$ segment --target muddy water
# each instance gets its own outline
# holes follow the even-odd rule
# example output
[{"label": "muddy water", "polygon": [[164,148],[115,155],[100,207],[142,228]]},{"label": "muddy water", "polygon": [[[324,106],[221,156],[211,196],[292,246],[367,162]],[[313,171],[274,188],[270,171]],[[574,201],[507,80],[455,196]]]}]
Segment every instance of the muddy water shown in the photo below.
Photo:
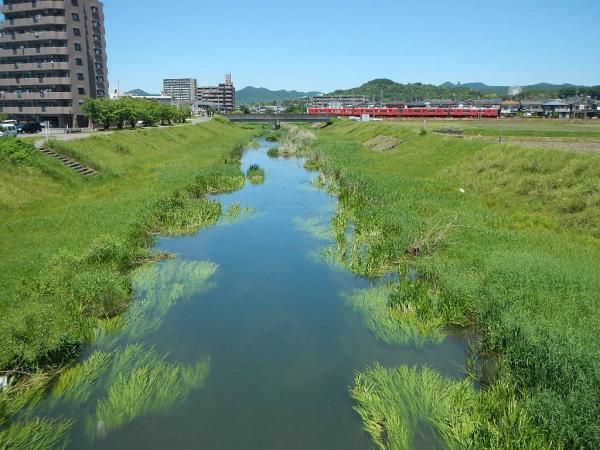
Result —
[{"label": "muddy water", "polygon": [[125,449],[279,450],[336,450],[369,449],[373,447],[359,420],[348,393],[355,372],[375,362],[388,366],[424,364],[438,369],[445,374],[459,376],[466,356],[466,345],[461,339],[450,337],[441,345],[422,348],[391,347],[380,341],[365,327],[360,316],[344,303],[340,295],[370,284],[343,270],[335,270],[311,257],[311,253],[327,244],[324,238],[313,235],[298,225],[308,218],[325,224],[333,215],[335,199],[311,186],[314,175],[306,171],[299,159],[271,159],[266,154],[269,144],[261,141],[261,149],[247,151],[243,159],[244,172],[252,163],[265,168],[266,182],[257,186],[248,184],[241,191],[217,197],[224,207],[234,203],[253,208],[255,212],[243,220],[226,221],[192,236],[160,240],[156,250],[174,252],[179,261],[209,261],[219,264],[208,289],[190,295],[186,301],[173,304],[157,328],[144,335],[140,342],[161,354],[168,353],[168,360],[191,364],[210,357],[210,371],[204,386],[191,392],[187,398],[164,413],[145,415],[90,444],[83,426],[76,425],[70,448]]}]

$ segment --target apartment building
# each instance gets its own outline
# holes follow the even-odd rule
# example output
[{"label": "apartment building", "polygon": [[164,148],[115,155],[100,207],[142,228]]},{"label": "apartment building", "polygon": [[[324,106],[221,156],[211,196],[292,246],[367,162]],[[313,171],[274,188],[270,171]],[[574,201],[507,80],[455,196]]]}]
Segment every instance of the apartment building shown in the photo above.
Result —
[{"label": "apartment building", "polygon": [[233,84],[231,74],[227,74],[225,77],[225,82],[221,83],[217,86],[213,86],[199,87],[197,90],[197,102],[200,107],[205,108],[210,108],[222,112],[231,112],[235,110],[235,88]]},{"label": "apartment building", "polygon": [[86,127],[88,123],[81,110],[81,105],[85,97],[109,97],[103,2],[96,0],[3,0],[1,8],[3,19],[0,23],[0,111],[17,120],[49,121],[55,127]]},{"label": "apartment building", "polygon": [[197,80],[192,78],[187,78],[183,79],[163,79],[163,91],[162,95],[173,98],[174,101],[178,103],[194,102],[197,98]]}]

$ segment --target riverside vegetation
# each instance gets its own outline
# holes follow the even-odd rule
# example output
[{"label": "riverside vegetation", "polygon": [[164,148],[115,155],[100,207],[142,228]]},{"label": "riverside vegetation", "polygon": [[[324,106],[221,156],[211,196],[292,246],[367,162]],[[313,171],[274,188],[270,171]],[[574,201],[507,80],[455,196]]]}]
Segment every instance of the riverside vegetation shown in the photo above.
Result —
[{"label": "riverside vegetation", "polygon": [[[239,165],[243,145],[257,132],[251,128],[234,126],[221,119],[204,124],[167,130],[137,130],[66,143],[50,144],[98,169],[99,175],[85,179],[36,151],[30,143],[17,140],[0,141],[0,234],[1,238],[0,331],[4,341],[0,351],[0,375],[7,376],[10,386],[0,391],[0,448],[22,448],[26,443],[40,449],[64,447],[73,421],[35,415],[32,409],[42,401],[55,380],[51,397],[81,404],[89,401],[93,390],[100,400],[90,404],[89,435],[96,438],[138,417],[180,402],[190,390],[202,386],[208,372],[208,359],[189,367],[167,361],[164,356],[138,345],[139,338],[157,328],[174,301],[210,287],[208,280],[218,268],[212,263],[187,263],[168,260],[149,266],[142,265],[162,257],[147,251],[157,234],[193,233],[202,227],[217,222],[222,207],[207,195],[236,190],[245,184]],[[88,358],[65,371],[65,367],[92,341],[99,349]],[[144,297],[130,308],[133,287]],[[165,384],[155,381],[165,376],[169,381]],[[165,386],[177,386],[176,390],[165,390]]]},{"label": "riverside vegetation", "polygon": [[[347,296],[348,302],[365,316],[366,323],[379,337],[393,344],[432,345],[444,338],[447,324],[472,327],[476,335],[466,381],[446,379],[426,368],[410,367],[387,369],[377,366],[359,373],[351,392],[366,428],[381,449],[404,449],[419,445],[452,448],[600,448],[600,341],[598,337],[600,276],[596,273],[600,260],[600,155],[539,149],[527,149],[480,141],[443,137],[397,123],[359,124],[343,120],[314,133],[294,127],[282,140],[287,153],[299,153],[309,157],[307,166],[322,171],[315,183],[325,186],[340,199],[339,210],[332,223],[337,244],[324,252],[362,276],[397,279]],[[391,151],[375,153],[362,144],[378,136],[393,136],[402,142]]]}]

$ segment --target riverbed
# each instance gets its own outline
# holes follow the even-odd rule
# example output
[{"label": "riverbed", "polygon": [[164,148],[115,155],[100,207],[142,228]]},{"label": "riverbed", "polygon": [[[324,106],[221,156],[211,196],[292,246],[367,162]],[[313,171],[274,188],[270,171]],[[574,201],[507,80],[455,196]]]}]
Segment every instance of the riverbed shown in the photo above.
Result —
[{"label": "riverbed", "polygon": [[[247,183],[240,191],[215,197],[227,212],[241,206],[240,214],[226,215],[215,225],[190,236],[159,239],[155,251],[176,254],[176,259],[157,263],[152,268],[154,286],[137,283],[136,301],[147,301],[148,297],[172,296],[164,308],[145,315],[153,323],[111,340],[112,349],[135,343],[151,349],[171,363],[192,365],[200,361],[210,361],[205,382],[162,411],[144,415],[108,431],[86,416],[94,413],[89,407],[59,407],[58,412],[76,418],[69,448],[120,449],[198,448],[204,450],[333,450],[372,449],[373,445],[353,407],[348,391],[356,372],[377,362],[384,366],[413,365],[434,367],[445,375],[461,377],[468,351],[462,337],[450,335],[442,344],[422,347],[391,346],[379,340],[365,325],[361,316],[344,302],[343,295],[372,285],[375,281],[360,278],[317,257],[319,250],[330,244],[329,223],[335,212],[336,198],[312,185],[316,174],[303,168],[304,160],[297,158],[270,158],[266,153],[273,144],[260,139],[259,148],[246,151],[242,160],[242,171],[255,164],[264,169],[266,177],[263,184]],[[200,289],[186,289],[181,274],[188,263],[210,268]],[[94,439],[90,439],[90,424],[96,431]],[[100,400],[100,395],[87,404]]]}]

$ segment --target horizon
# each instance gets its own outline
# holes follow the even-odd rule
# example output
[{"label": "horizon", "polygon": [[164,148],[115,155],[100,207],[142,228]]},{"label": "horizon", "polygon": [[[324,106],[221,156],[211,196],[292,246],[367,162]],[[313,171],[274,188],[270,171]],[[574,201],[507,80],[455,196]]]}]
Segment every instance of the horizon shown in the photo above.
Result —
[{"label": "horizon", "polygon": [[[436,0],[427,0],[416,5],[385,0],[373,8],[352,8],[338,0],[323,5],[313,0],[280,8],[265,2],[249,4],[233,0],[227,8],[211,4],[200,7],[192,0],[179,0],[177,9],[171,11],[168,20],[156,13],[163,5],[155,0],[148,1],[142,9],[132,0],[104,0],[106,16],[108,67],[111,89],[119,85],[123,91],[141,89],[150,92],[161,92],[163,78],[196,78],[201,85],[220,83],[226,73],[231,72],[236,86],[285,90],[329,92],[357,87],[373,79],[388,78],[402,84],[413,83],[433,84],[482,82],[491,86],[527,85],[543,83],[589,86],[600,84],[595,74],[600,73],[600,62],[588,57],[590,51],[584,40],[575,40],[581,29],[593,29],[596,18],[600,16],[600,4],[591,0],[581,0],[575,5],[553,0],[544,3],[508,1],[500,8],[495,5],[482,5],[474,0],[463,0],[452,6]],[[176,34],[167,40],[169,30]]]}]

